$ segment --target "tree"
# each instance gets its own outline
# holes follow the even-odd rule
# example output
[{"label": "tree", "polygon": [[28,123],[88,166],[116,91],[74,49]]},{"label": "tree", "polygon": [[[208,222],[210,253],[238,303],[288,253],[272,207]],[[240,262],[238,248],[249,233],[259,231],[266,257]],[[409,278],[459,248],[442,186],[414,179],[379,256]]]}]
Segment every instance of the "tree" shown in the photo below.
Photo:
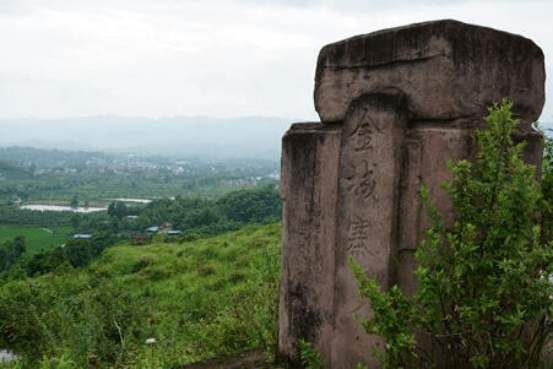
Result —
[{"label": "tree", "polygon": [[20,258],[22,255],[26,253],[26,244],[25,237],[23,236],[19,236],[15,237],[12,243],[12,245],[13,253],[16,259]]},{"label": "tree", "polygon": [[70,203],[70,207],[74,209],[78,208],[79,204],[79,201],[77,196],[75,195],[72,199]]},{"label": "tree", "polygon": [[109,205],[107,210],[108,216],[116,216],[116,213],[115,202],[111,202]]},{"label": "tree", "polygon": [[232,192],[219,199],[217,204],[228,219],[238,222],[248,223],[253,222],[262,223],[281,218],[282,210],[282,199],[272,184],[260,187],[260,188],[240,190]]},{"label": "tree", "polygon": [[115,213],[118,218],[121,219],[127,215],[127,208],[124,202],[118,201],[115,206]]},{"label": "tree", "polygon": [[0,272],[7,271],[9,270],[10,259],[9,250],[5,243],[2,245],[0,245]]},{"label": "tree", "polygon": [[71,225],[76,229],[79,226],[80,222],[80,217],[78,213],[76,213],[71,217],[70,221]]},{"label": "tree", "polygon": [[109,206],[107,211],[109,216],[113,216],[118,218],[121,219],[128,214],[127,207],[124,202],[118,201],[116,202],[111,202]]},{"label": "tree", "polygon": [[[370,302],[374,313],[372,318],[361,323],[367,332],[381,335],[385,338],[387,350],[381,357],[385,368],[433,368],[435,354],[439,354],[447,368],[536,368],[549,334],[553,331],[551,316],[553,312],[553,286],[548,277],[553,273],[552,170],[547,155],[541,182],[536,178],[535,167],[524,162],[520,156],[525,143],[514,146],[509,135],[518,123],[511,115],[512,103],[504,101],[490,108],[487,118],[488,129],[477,131],[478,149],[477,158],[474,163],[464,160],[454,163],[448,160],[448,168],[452,175],[451,181],[443,181],[442,187],[451,199],[456,218],[453,226],[447,228],[437,208],[433,205],[426,187],[422,186],[421,195],[432,222],[415,254],[417,265],[415,273],[419,288],[412,298],[405,296],[396,285],[382,293],[375,279],[367,279],[364,269],[350,258],[350,265],[360,285],[359,295]],[[427,344],[420,344],[422,336]]]},{"label": "tree", "polygon": [[7,240],[2,244],[0,246],[0,272],[5,271],[5,272],[9,271],[26,252],[26,244],[24,236],[16,236],[13,241]]},{"label": "tree", "polygon": [[[72,267],[77,268],[85,266],[89,263],[92,258],[94,258],[93,251],[89,242],[81,240],[77,241],[69,240],[71,241],[66,242],[64,250],[64,260],[68,261]],[[60,261],[61,266],[62,261]]]},{"label": "tree", "polygon": [[195,211],[191,213],[184,219],[183,224],[186,228],[197,228],[211,224],[217,221],[219,217],[215,208],[211,207],[206,207]]}]

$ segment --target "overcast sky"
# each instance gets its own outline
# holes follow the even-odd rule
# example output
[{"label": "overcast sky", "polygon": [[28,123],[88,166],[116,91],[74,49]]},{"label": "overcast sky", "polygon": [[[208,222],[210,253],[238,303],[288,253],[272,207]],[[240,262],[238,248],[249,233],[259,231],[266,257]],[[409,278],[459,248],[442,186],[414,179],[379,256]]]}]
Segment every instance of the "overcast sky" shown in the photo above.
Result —
[{"label": "overcast sky", "polygon": [[[491,27],[525,36],[533,40],[544,50],[547,75],[553,72],[553,0],[481,1],[443,0],[439,1],[351,0],[340,1],[290,0],[0,0],[0,118],[62,118],[114,114],[130,117],[164,117],[205,115],[213,117],[275,116],[301,120],[318,120],[313,104],[313,92],[316,58],[322,46],[354,35],[417,22],[447,18]],[[553,122],[553,103],[547,103],[540,121]],[[547,96],[553,95],[553,82],[547,81]]]}]

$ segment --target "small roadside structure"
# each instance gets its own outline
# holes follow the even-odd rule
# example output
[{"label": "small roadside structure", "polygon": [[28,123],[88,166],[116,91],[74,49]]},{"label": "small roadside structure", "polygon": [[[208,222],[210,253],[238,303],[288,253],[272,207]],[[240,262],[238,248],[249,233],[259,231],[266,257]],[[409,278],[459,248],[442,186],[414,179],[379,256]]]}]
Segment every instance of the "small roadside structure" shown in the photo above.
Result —
[{"label": "small roadside structure", "polygon": [[173,231],[172,224],[171,222],[164,222],[161,227],[160,226],[159,232],[164,234],[167,235],[171,232]]},{"label": "small roadside structure", "polygon": [[72,239],[77,240],[88,240],[92,239],[92,235],[88,234],[74,234],[72,237]]},{"label": "small roadside structure", "polygon": [[122,219],[126,222],[132,222],[138,219],[138,216],[134,215],[130,215],[126,216]]},{"label": "small roadside structure", "polygon": [[145,230],[147,232],[145,233],[152,234],[157,234],[159,230],[159,227],[157,226],[154,226],[150,227]]},{"label": "small roadside structure", "polygon": [[168,222],[164,222],[161,226],[153,226],[146,229],[145,232],[150,235],[158,234],[162,234],[167,236],[178,237],[183,233],[179,230],[173,230],[172,227],[172,223]]}]

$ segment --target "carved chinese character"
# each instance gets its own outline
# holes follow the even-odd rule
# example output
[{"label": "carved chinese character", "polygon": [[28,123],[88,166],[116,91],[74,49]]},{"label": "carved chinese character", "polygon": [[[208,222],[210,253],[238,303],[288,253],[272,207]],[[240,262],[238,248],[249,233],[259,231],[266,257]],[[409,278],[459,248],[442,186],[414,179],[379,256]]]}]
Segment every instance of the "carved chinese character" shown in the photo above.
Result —
[{"label": "carved chinese character", "polygon": [[367,246],[368,230],[371,224],[368,220],[365,220],[358,216],[350,222],[348,238],[347,247],[348,252],[353,255],[356,256],[367,252]]},{"label": "carved chinese character", "polygon": [[363,160],[362,168],[359,171],[354,168],[351,171],[348,179],[350,183],[347,190],[351,192],[355,195],[362,198],[364,200],[368,200],[373,194],[374,190],[376,186],[376,181],[374,178],[374,172],[370,169],[367,161]]},{"label": "carved chinese character", "polygon": [[372,149],[372,145],[373,133],[371,126],[371,122],[367,114],[367,109],[363,109],[363,113],[358,123],[349,135],[354,137],[353,145],[354,143],[354,149],[357,151]]}]

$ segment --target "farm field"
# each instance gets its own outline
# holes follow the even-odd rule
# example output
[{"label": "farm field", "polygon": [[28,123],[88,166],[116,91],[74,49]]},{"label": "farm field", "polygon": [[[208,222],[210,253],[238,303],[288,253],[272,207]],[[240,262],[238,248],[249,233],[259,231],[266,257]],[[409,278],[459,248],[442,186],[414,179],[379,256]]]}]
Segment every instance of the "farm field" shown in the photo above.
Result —
[{"label": "farm field", "polygon": [[[63,185],[63,181],[58,182],[39,180],[15,181],[4,181],[3,185],[11,187],[27,188],[25,198],[27,202],[50,201],[69,203],[76,196],[82,202],[109,202],[117,198],[136,198],[155,199],[178,196],[199,197],[218,199],[226,194],[248,186],[233,186],[221,184],[213,184],[194,186],[190,185],[186,186],[179,182],[167,183],[149,179],[138,179],[110,177],[103,179],[90,180],[77,184],[69,184]],[[48,186],[62,186],[62,189],[46,190],[40,188]]]},{"label": "farm field", "polygon": [[8,240],[12,240],[18,236],[25,236],[28,253],[33,253],[41,250],[42,249],[50,249],[58,246],[62,244],[67,240],[67,236],[72,233],[72,227],[64,226],[66,227],[52,227],[48,228],[34,227],[4,226],[0,228],[0,244]]}]

